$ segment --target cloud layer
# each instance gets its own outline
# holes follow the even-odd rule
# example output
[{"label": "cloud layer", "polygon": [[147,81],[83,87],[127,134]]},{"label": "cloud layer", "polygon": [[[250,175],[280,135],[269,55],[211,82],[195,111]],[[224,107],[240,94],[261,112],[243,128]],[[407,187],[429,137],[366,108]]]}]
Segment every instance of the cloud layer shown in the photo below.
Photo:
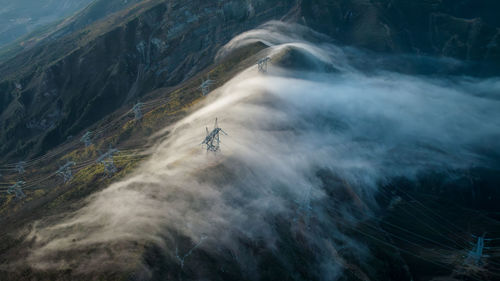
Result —
[{"label": "cloud layer", "polygon": [[[82,272],[99,270],[106,266],[128,266],[141,262],[141,253],[133,251],[135,245],[154,245],[162,250],[166,258],[176,270],[213,263],[220,265],[230,261],[239,265],[238,273],[249,279],[259,279],[264,258],[290,271],[290,276],[301,276],[295,258],[290,253],[302,253],[311,278],[333,280],[342,274],[347,264],[363,264],[370,255],[367,246],[341,231],[347,225],[354,225],[377,208],[373,199],[378,185],[397,177],[415,178],[418,174],[433,171],[445,172],[473,167],[496,165],[500,150],[497,141],[500,136],[500,82],[494,79],[486,80],[458,77],[416,77],[383,70],[367,73],[359,68],[360,61],[376,64],[362,52],[325,43],[325,38],[305,28],[273,22],[235,38],[219,54],[219,58],[241,46],[260,40],[270,46],[265,53],[274,59],[267,74],[258,73],[256,66],[249,68],[210,95],[200,109],[166,130],[172,131],[156,148],[152,156],[136,173],[89,198],[87,206],[57,223],[35,227],[31,237],[37,242],[29,261],[35,268],[71,267]],[[211,127],[216,117],[228,136],[221,136],[221,153],[206,153],[200,145],[205,136],[205,126]],[[89,255],[73,254],[88,250],[93,249]],[[260,248],[265,254],[255,253]]]}]

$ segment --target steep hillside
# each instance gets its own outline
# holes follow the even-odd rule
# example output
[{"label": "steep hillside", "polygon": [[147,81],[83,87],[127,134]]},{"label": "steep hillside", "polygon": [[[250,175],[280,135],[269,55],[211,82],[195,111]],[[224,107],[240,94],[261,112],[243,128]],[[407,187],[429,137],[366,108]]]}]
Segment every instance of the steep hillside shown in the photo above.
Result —
[{"label": "steep hillside", "polygon": [[[2,173],[0,185],[0,223],[4,226],[0,231],[0,280],[7,280],[69,280],[87,280],[92,276],[98,280],[128,280],[146,274],[138,263],[142,255],[148,255],[149,245],[135,243],[133,253],[127,263],[127,268],[108,268],[107,272],[90,273],[68,270],[44,270],[36,269],[27,264],[13,270],[3,266],[9,264],[8,260],[29,259],[26,249],[30,246],[22,241],[28,235],[26,227],[36,220],[53,217],[70,210],[76,210],[83,205],[87,197],[100,191],[110,184],[124,178],[134,172],[149,155],[149,147],[156,138],[164,137],[165,132],[158,134],[166,125],[173,124],[191,113],[208,99],[203,96],[199,86],[200,80],[209,76],[216,81],[211,85],[212,89],[222,85],[244,69],[253,65],[258,58],[259,52],[266,47],[262,43],[256,43],[241,49],[205,69],[192,78],[174,88],[161,88],[145,96],[143,100],[145,104],[142,110],[145,115],[139,120],[135,120],[127,108],[121,108],[93,127],[92,146],[86,147],[78,139],[74,139],[50,152],[50,156],[40,158],[28,164],[22,178],[28,186],[24,191],[27,196],[26,200],[19,200],[5,193],[5,187],[1,183],[19,180],[18,176],[0,168]],[[109,146],[121,149],[113,157],[117,171],[110,176],[102,164],[94,162]],[[54,175],[54,171],[67,161],[76,161],[77,165],[73,167],[73,176],[71,181],[67,183]]]},{"label": "steep hillside", "polygon": [[[15,166],[4,175],[5,184],[22,180],[24,198],[0,186],[0,280],[17,280],[276,280],[276,275],[288,280],[450,280],[494,280],[494,265],[499,259],[493,254],[484,265],[476,266],[466,260],[472,232],[497,236],[498,222],[489,213],[496,210],[499,148],[493,145],[499,133],[497,83],[487,80],[431,75],[403,75],[386,70],[387,61],[401,61],[400,56],[380,58],[371,53],[330,44],[324,36],[302,26],[271,22],[234,39],[220,50],[217,61],[174,87],[160,88],[143,96],[142,119],[124,106],[92,127],[92,144],[86,146],[75,137],[45,156],[26,163],[24,172],[13,172]],[[205,135],[204,127],[218,117],[224,132],[219,153],[206,152],[200,144]],[[56,171],[69,161],[75,161],[72,177],[66,182]],[[212,78],[211,93],[203,95],[199,85],[206,76]],[[266,56],[272,57],[266,71],[259,71],[255,63]],[[365,69],[373,59],[378,68],[374,73]],[[120,149],[103,162],[101,157],[114,148]],[[433,59],[429,63],[447,65],[447,60]],[[448,79],[456,80],[458,85],[450,85]]]},{"label": "steep hillside", "polygon": [[[0,83],[1,95],[4,102],[1,107],[2,141],[1,154],[17,157],[43,151],[66,140],[69,136],[77,134],[83,129],[99,120],[125,103],[132,104],[144,94],[159,87],[173,86],[193,75],[211,63],[218,48],[240,30],[244,30],[271,19],[278,18],[289,10],[286,1],[267,1],[257,5],[251,15],[241,11],[241,7],[232,1],[200,4],[196,1],[165,2],[153,0],[143,2],[71,35],[21,54],[0,66],[0,76],[7,78]],[[14,138],[19,138],[19,142],[15,144]]]},{"label": "steep hillside", "polygon": [[[494,76],[499,74],[498,20],[486,5],[491,1],[403,0],[166,0],[127,1],[100,0],[32,41],[30,45],[0,66],[0,280],[296,280],[495,280],[499,241],[490,243],[492,254],[475,263],[472,247],[477,236],[500,237],[498,214],[500,155],[499,81]],[[217,117],[225,132],[219,131],[222,142],[217,153],[200,144]]]},{"label": "steep hillside", "polygon": [[[145,0],[136,5],[129,1],[130,7],[90,26],[85,24],[119,8],[122,1],[97,1],[77,15],[66,20],[40,44],[26,50],[0,65],[0,123],[1,139],[0,154],[6,159],[21,159],[37,155],[79,133],[120,106],[138,101],[143,94],[160,87],[170,87],[192,76],[213,61],[216,50],[238,32],[246,30],[272,19],[283,19],[302,23],[328,35],[344,44],[362,47],[375,51],[441,55],[468,61],[471,75],[495,74],[500,64],[499,31],[494,18],[485,12],[488,1],[473,2],[464,0],[457,6],[448,1],[359,0],[261,1],[228,0],[214,2]],[[479,18],[478,14],[485,15],[485,19]]]}]

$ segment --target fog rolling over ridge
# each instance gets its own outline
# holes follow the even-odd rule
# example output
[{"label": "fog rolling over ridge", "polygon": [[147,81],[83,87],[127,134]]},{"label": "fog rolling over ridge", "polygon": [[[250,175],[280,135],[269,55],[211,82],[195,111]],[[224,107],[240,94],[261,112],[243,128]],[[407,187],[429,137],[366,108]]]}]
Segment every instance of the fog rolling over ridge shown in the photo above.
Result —
[{"label": "fog rolling over ridge", "polygon": [[[360,66],[377,64],[366,53],[325,43],[324,37],[303,27],[271,22],[239,36],[222,49],[218,56],[223,56],[235,48],[260,40],[271,47],[260,53],[261,57],[269,56],[273,59],[267,74],[259,73],[256,66],[249,68],[212,93],[193,114],[164,131],[170,134],[154,148],[153,156],[129,177],[88,198],[87,205],[75,213],[68,214],[56,223],[38,222],[29,238],[35,242],[28,263],[37,268],[71,268],[76,271],[99,271],[109,266],[137,266],[142,260],[132,248],[144,244],[161,249],[161,254],[167,262],[166,271],[177,272],[182,268],[192,279],[203,278],[213,279],[227,270],[242,278],[255,280],[265,277],[266,263],[291,276],[306,275],[318,280],[337,280],[348,268],[361,279],[368,274],[371,251],[363,241],[345,233],[345,229],[376,214],[378,207],[374,199],[378,186],[399,177],[414,179],[420,174],[432,172],[449,173],[461,169],[498,166],[500,127],[500,81],[496,79],[481,80],[463,77],[410,76],[384,70],[365,74]],[[205,136],[205,126],[212,127],[216,117],[228,136],[221,136],[221,153],[206,153],[200,145]],[[144,261],[141,278],[151,278],[153,270]]]}]

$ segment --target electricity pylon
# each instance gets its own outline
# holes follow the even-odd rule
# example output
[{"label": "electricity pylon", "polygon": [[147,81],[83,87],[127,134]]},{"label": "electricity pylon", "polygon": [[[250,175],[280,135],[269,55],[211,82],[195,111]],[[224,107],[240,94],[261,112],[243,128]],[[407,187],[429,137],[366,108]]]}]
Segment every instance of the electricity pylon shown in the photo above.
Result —
[{"label": "electricity pylon", "polygon": [[215,82],[216,81],[209,79],[211,78],[207,78],[207,80],[203,80],[201,84],[200,88],[202,91],[203,96],[207,95],[210,91],[210,86],[214,84]]},{"label": "electricity pylon", "polygon": [[205,139],[202,143],[202,145],[206,145],[207,147],[207,151],[211,151],[216,152],[220,149],[220,133],[222,133],[227,136],[227,133],[222,130],[222,129],[218,127],[218,122],[216,117],[214,128],[210,133],[207,126],[206,128],[206,132],[207,134]]},{"label": "electricity pylon", "polygon": [[489,256],[484,254],[484,250],[489,248],[485,246],[485,241],[490,241],[494,239],[486,239],[483,234],[483,236],[478,237],[474,235],[471,235],[475,238],[477,238],[477,241],[473,248],[469,253],[467,260],[468,262],[473,261],[475,265],[479,266],[482,262],[482,258],[489,257]]},{"label": "electricity pylon", "polygon": [[72,161],[68,161],[66,164],[60,167],[56,174],[62,178],[64,182],[65,183],[71,180],[73,176],[72,173],[71,167],[75,165],[76,165],[76,163]]},{"label": "electricity pylon", "polygon": [[112,176],[117,170],[116,166],[114,165],[113,154],[117,153],[119,151],[116,149],[110,148],[107,152],[101,155],[96,161],[98,163],[99,163],[103,164],[108,175],[108,176]]},{"label": "electricity pylon", "polygon": [[21,161],[17,163],[15,170],[20,174],[26,173],[25,172],[25,168],[24,170],[25,162]]},{"label": "electricity pylon", "polygon": [[268,62],[272,61],[270,57],[266,57],[261,59],[257,62],[259,72],[264,73],[266,73],[268,68]]},{"label": "electricity pylon", "polygon": [[88,146],[92,145],[91,136],[92,138],[92,132],[88,131],[82,136],[82,137],[80,141],[84,143],[85,145],[85,147],[90,147]]},{"label": "electricity pylon", "polygon": [[18,182],[8,188],[7,193],[10,194],[14,193],[17,199],[22,199],[26,197],[26,196],[22,190],[23,189],[22,186],[26,183],[23,181],[18,181]]},{"label": "electricity pylon", "polygon": [[143,116],[142,112],[142,108],[144,105],[144,104],[140,102],[136,104],[135,104],[133,108],[132,109],[134,112],[134,117],[135,121],[137,121],[141,120]]}]

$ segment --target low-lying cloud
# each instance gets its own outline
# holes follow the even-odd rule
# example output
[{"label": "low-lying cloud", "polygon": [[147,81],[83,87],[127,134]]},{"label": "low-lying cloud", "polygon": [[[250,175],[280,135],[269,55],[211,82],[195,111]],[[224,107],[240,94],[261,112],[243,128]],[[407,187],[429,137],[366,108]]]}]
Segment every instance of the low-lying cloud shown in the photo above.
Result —
[{"label": "low-lying cloud", "polygon": [[[419,173],[430,171],[444,172],[472,167],[496,165],[500,150],[497,140],[500,136],[500,83],[498,79],[482,80],[459,77],[416,77],[383,70],[368,74],[351,63],[346,53],[356,53],[356,61],[371,60],[360,51],[342,49],[329,43],[322,43],[323,37],[307,30],[275,22],[239,36],[220,52],[220,57],[246,44],[262,40],[271,47],[265,52],[273,58],[268,74],[258,73],[256,66],[249,68],[209,95],[203,107],[166,130],[172,131],[156,148],[151,158],[127,179],[116,183],[89,198],[86,206],[57,223],[35,227],[31,237],[36,245],[28,261],[37,268],[71,268],[85,272],[103,269],[104,265],[129,265],[141,260],[141,254],[130,250],[135,243],[158,246],[174,268],[198,266],[220,259],[222,264],[232,260],[247,279],[259,279],[263,256],[251,249],[263,249],[267,258],[288,269],[290,276],[298,275],[292,254],[304,249],[311,278],[331,280],[341,275],[347,261],[362,264],[371,253],[363,242],[344,234],[340,224],[354,224],[377,207],[373,199],[378,185],[397,177],[415,178]],[[281,55],[293,49],[319,65],[329,65],[334,71],[279,68]],[[205,136],[205,126],[211,128],[216,117],[228,136],[221,136],[221,153],[206,153],[200,145]],[[337,191],[349,187],[351,199],[341,200],[332,197]]]}]

